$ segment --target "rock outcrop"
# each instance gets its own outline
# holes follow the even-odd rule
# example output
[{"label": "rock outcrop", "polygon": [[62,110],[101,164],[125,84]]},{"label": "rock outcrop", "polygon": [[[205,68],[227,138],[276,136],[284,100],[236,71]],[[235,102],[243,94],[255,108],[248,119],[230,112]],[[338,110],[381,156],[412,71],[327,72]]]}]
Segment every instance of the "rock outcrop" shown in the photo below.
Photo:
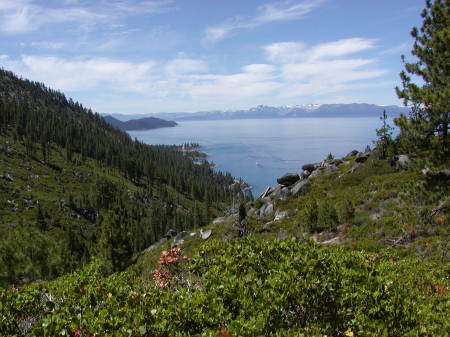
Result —
[{"label": "rock outcrop", "polygon": [[411,161],[408,155],[404,154],[395,156],[394,157],[391,162],[392,165],[395,166],[396,170],[407,170],[409,167],[411,163]]},{"label": "rock outcrop", "polygon": [[300,178],[298,174],[296,173],[286,173],[281,177],[277,179],[277,181],[280,185],[289,186],[297,182]]},{"label": "rock outcrop", "polygon": [[290,191],[292,196],[297,196],[302,195],[308,191],[311,185],[311,183],[307,180],[302,180],[298,182],[291,188],[291,190]]},{"label": "rock outcrop", "polygon": [[[320,175],[326,175],[338,170],[338,166],[350,163],[340,158],[334,158],[330,155],[320,163],[311,163],[303,165],[301,174],[293,173],[287,173],[277,179],[278,185],[267,187],[257,198],[260,202],[259,208],[252,208],[251,214],[262,218],[270,216],[275,212],[276,221],[280,219],[280,212],[275,210],[275,203],[280,200],[283,200],[291,196],[295,197],[299,197],[308,192],[311,187],[311,179]],[[361,167],[371,154],[371,150],[367,147],[364,153],[356,150],[351,151],[345,158],[356,156],[355,163],[350,170],[340,175],[339,178],[348,173],[352,173]],[[406,162],[404,157],[399,158],[401,163]],[[283,217],[288,215],[283,213]]]}]

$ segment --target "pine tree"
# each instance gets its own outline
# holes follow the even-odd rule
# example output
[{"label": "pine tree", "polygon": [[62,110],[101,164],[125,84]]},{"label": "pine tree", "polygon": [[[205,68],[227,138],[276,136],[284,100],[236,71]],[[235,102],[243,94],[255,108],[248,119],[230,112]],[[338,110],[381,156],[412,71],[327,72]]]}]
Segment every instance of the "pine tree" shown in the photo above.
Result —
[{"label": "pine tree", "polygon": [[[447,158],[449,154],[449,143],[448,134],[450,118],[450,34],[450,0],[427,0],[426,7],[421,14],[423,21],[421,29],[414,27],[410,33],[415,40],[412,53],[418,60],[408,64],[402,56],[405,69],[400,74],[403,89],[396,87],[397,95],[403,100],[405,105],[412,105],[412,113],[409,119],[401,118],[396,121],[402,133],[400,138],[405,139],[417,147],[432,146],[434,156],[440,160]],[[412,76],[418,77],[425,83],[421,86],[413,83]],[[436,141],[434,135],[438,136]]]},{"label": "pine tree", "polygon": [[388,152],[389,147],[391,146],[393,141],[392,137],[392,133],[393,127],[391,127],[388,123],[388,116],[386,112],[386,110],[385,109],[380,117],[381,122],[382,120],[382,127],[376,130],[376,133],[379,138],[376,142],[377,147],[379,151],[381,160],[382,159],[386,159]]}]

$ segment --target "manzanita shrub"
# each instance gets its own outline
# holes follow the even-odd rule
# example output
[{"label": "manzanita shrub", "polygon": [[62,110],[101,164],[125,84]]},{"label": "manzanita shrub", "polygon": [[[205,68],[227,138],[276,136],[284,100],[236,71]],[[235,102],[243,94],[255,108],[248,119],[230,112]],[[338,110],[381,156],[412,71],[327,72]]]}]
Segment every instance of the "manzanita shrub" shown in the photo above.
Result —
[{"label": "manzanita shrub", "polygon": [[88,268],[48,283],[37,283],[22,287],[0,290],[0,330],[2,336],[197,336],[396,336],[447,336],[450,328],[448,317],[450,310],[450,285],[447,268],[416,259],[401,260],[391,251],[381,252],[377,255],[348,250],[341,247],[320,247],[310,242],[298,242],[294,240],[277,240],[269,242],[248,238],[227,243],[212,240],[200,246],[191,261],[182,255],[179,248],[162,252],[157,269],[149,270],[145,277],[126,272],[104,277],[99,264],[95,262]]}]

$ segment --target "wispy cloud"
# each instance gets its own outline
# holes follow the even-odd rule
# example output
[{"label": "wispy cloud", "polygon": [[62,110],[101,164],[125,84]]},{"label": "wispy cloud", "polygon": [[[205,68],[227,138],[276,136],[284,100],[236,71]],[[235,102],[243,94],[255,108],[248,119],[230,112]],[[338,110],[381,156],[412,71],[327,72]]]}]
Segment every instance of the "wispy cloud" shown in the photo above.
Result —
[{"label": "wispy cloud", "polygon": [[354,38],[349,38],[330,42],[318,44],[309,48],[304,43],[298,42],[280,42],[269,45],[264,48],[265,53],[268,59],[277,63],[292,63],[305,60],[312,61],[335,58],[368,50],[374,48],[376,41],[372,39]]},{"label": "wispy cloud", "polygon": [[208,67],[204,61],[186,58],[178,58],[169,62],[165,67],[166,72],[170,76],[174,76],[188,74],[197,73],[201,73],[206,71]]},{"label": "wispy cloud", "polygon": [[42,41],[33,41],[35,42],[31,42],[30,45],[32,47],[40,48],[44,49],[57,50],[64,48],[65,44],[66,43],[60,42]]},{"label": "wispy cloud", "polygon": [[0,32],[15,34],[25,33],[37,30],[43,26],[51,24],[59,24],[76,23],[84,27],[87,25],[91,27],[101,23],[106,23],[111,24],[121,18],[134,15],[151,14],[156,14],[166,12],[174,9],[172,0],[142,1],[138,3],[126,0],[106,1],[98,1],[85,3],[81,1],[67,0],[58,7],[44,7],[41,2],[33,0],[0,0]]},{"label": "wispy cloud", "polygon": [[36,4],[31,0],[1,0],[0,5],[0,31],[8,33],[24,33],[36,30],[43,26],[51,23],[56,24],[71,22],[79,22],[83,23],[90,22],[95,22],[106,19],[107,15],[97,13],[88,9],[81,7],[47,8]]},{"label": "wispy cloud", "polygon": [[204,41],[208,43],[213,43],[222,40],[236,30],[253,28],[265,24],[272,22],[294,20],[300,19],[304,17],[314,9],[323,4],[326,0],[305,0],[295,1],[290,0],[262,5],[257,8],[257,15],[250,17],[234,17],[219,25],[208,27],[205,31]]},{"label": "wispy cloud", "polygon": [[398,45],[397,45],[380,52],[379,55],[399,55],[403,53],[408,50],[408,45],[407,43],[403,43]]},{"label": "wispy cloud", "polygon": [[[373,52],[366,56],[368,51],[379,49],[374,40],[359,38],[351,38],[312,45],[294,41],[276,43],[261,48],[267,59],[267,63],[253,63],[242,66],[239,71],[221,74],[211,70],[207,62],[208,58],[192,58],[182,53],[168,61],[127,61],[109,58],[72,58],[24,55],[17,60],[5,59],[0,58],[0,63],[28,78],[41,81],[55,88],[70,92],[95,92],[99,95],[120,95],[124,92],[134,93],[134,100],[146,101],[145,106],[155,104],[167,106],[167,109],[184,109],[188,106],[207,107],[220,105],[245,106],[252,102],[271,104],[276,101],[297,100],[305,99],[317,102],[322,98],[336,96],[347,97],[356,90],[386,86],[386,70],[379,65],[379,60]],[[102,112],[108,112],[104,107]]]},{"label": "wispy cloud", "polygon": [[110,90],[116,90],[132,92],[143,92],[150,89],[149,84],[152,78],[151,74],[155,68],[156,62],[151,60],[144,62],[132,62],[102,58],[70,59],[59,57],[50,56],[22,55],[19,61],[9,65],[10,68],[32,79],[45,82],[49,86],[66,91],[85,91],[104,87]]},{"label": "wispy cloud", "polygon": [[276,3],[263,5],[258,8],[259,15],[253,19],[255,22],[262,23],[300,19],[317,7],[323,4],[325,0],[305,0],[296,2],[290,1],[284,1]]},{"label": "wispy cloud", "polygon": [[354,38],[349,38],[308,46],[300,42],[286,42],[274,43],[263,48],[268,60],[280,65],[280,73],[285,86],[281,96],[309,96],[320,95],[349,90],[354,82],[361,86],[361,81],[366,81],[378,78],[385,74],[387,70],[377,67],[377,58],[355,58],[351,55],[370,50],[376,47],[376,41],[372,39]]}]

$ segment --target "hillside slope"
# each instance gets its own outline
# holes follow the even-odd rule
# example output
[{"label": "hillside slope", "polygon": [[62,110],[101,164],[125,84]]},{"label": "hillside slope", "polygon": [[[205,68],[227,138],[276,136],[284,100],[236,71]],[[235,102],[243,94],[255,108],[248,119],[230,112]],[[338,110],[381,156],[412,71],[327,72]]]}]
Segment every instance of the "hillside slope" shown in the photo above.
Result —
[{"label": "hillside slope", "polygon": [[128,135],[108,125],[102,118],[39,84],[20,80],[10,73],[2,71],[0,110],[0,259],[0,330],[4,336],[222,336],[347,336],[448,336],[450,304],[450,206],[450,172],[446,161],[435,167],[424,153],[399,154],[394,140],[386,151],[354,151],[344,158],[328,157],[321,162],[305,165],[302,172],[286,174],[255,200],[242,200],[230,190],[231,176],[212,172],[207,162],[196,164],[177,147],[154,147],[132,141]]},{"label": "hillside slope", "polygon": [[207,162],[197,165],[176,146],[150,146],[134,141],[125,133],[107,124],[100,116],[41,84],[20,79],[10,72],[0,70],[0,285],[29,282],[38,279],[49,279],[83,265],[94,256],[100,256],[109,266],[110,270],[121,270],[131,263],[135,254],[162,237],[169,228],[178,230],[204,225],[230,198],[227,186],[233,182],[231,176],[213,172]]},{"label": "hillside slope", "polygon": [[[204,228],[180,233],[147,249],[127,271],[106,276],[99,262],[91,263],[89,267],[51,282],[41,283],[0,291],[0,298],[5,304],[0,310],[5,319],[0,327],[10,335],[22,333],[30,336],[70,334],[74,336],[126,335],[131,336],[364,336],[447,336],[450,326],[447,318],[450,307],[449,257],[448,252],[450,211],[443,208],[426,223],[415,214],[435,209],[436,202],[448,197],[448,184],[437,184],[436,195],[425,202],[414,197],[416,187],[425,192],[431,188],[417,183],[427,181],[426,176],[413,168],[404,170],[376,158],[376,153],[365,154],[368,158],[359,166],[354,162],[362,155],[356,154],[335,162],[336,169],[326,171],[327,158],[316,175],[296,181],[309,183],[309,187],[298,194],[281,198],[274,188],[265,199],[247,203],[247,215],[244,224],[238,224],[239,213],[226,213]],[[269,201],[273,204],[273,212],[260,212]],[[240,226],[246,227],[243,238]],[[375,212],[381,216],[371,217]]]}]

